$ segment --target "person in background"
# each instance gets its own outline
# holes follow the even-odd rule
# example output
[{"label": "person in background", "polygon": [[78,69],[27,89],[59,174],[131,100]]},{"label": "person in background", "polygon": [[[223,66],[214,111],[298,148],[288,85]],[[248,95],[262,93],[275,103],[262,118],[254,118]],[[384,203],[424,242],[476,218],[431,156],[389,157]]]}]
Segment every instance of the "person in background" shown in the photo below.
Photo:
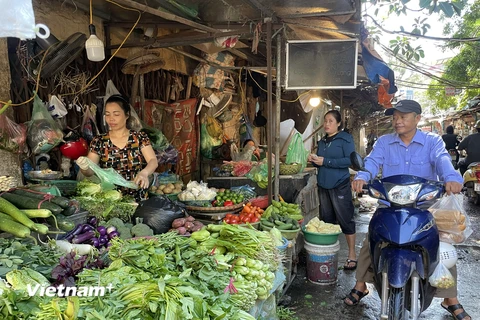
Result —
[{"label": "person in background", "polygon": [[348,247],[348,257],[344,265],[344,270],[355,270],[357,265],[357,261],[355,249],[355,237],[356,231],[354,217],[354,209],[350,181],[349,167],[351,164],[349,155],[355,151],[354,141],[350,134],[342,130],[342,121],[340,112],[336,110],[329,110],[324,117],[324,128],[326,135],[318,143],[317,155],[310,154],[308,159],[314,166],[318,168],[317,176],[318,192],[320,203],[320,211],[321,219],[325,222],[334,224],[338,222],[346,238]]},{"label": "person in background", "polygon": [[250,160],[255,161],[259,161],[261,160],[260,149],[256,146],[255,142],[251,139],[246,139],[243,144],[243,148],[244,150],[249,149],[253,149],[252,159]]},{"label": "person in background", "polygon": [[478,120],[475,125],[475,128],[477,132],[470,135],[465,138],[461,142],[458,146],[459,151],[466,150],[467,154],[466,158],[458,163],[459,170],[462,176],[467,171],[468,165],[474,162],[480,162],[480,120]]},{"label": "person in background", "polygon": [[455,150],[456,154],[456,158],[455,163],[459,164],[458,163],[459,159],[459,153],[457,149],[459,142],[458,136],[454,133],[454,127],[450,125],[446,128],[446,134],[442,135],[442,138],[445,143],[445,148],[447,151],[451,150]]},{"label": "person in background", "polygon": [[[406,174],[418,176],[430,180],[438,180],[437,177],[444,181],[447,194],[460,193],[462,186],[462,178],[452,165],[450,157],[445,148],[445,144],[438,135],[421,131],[417,127],[421,119],[421,107],[418,102],[411,100],[402,100],[397,103],[395,107],[385,111],[385,115],[393,115],[392,124],[396,133],[384,135],[378,139],[372,151],[365,159],[365,167],[375,178],[381,166],[383,169],[383,178],[395,175]],[[357,280],[355,286],[345,298],[344,303],[350,306],[357,305],[361,299],[369,293],[366,283],[373,282],[373,274],[370,267],[371,263],[369,251],[368,233],[359,254],[356,275]],[[471,320],[471,318],[465,311],[457,298],[457,273],[455,265],[449,270],[455,279],[455,286],[448,289],[437,289],[436,296],[442,298],[441,306],[446,310],[457,320]],[[352,189],[357,192],[361,192],[363,187],[370,178],[369,173],[361,171],[357,175],[352,183]]]},{"label": "person in background", "polygon": [[[121,188],[122,193],[134,196],[137,201],[145,200],[147,197],[147,190],[149,186],[149,177],[156,169],[158,165],[157,159],[148,137],[144,132],[137,132],[129,129],[130,107],[128,100],[120,95],[112,95],[106,101],[104,114],[105,120],[108,125],[108,133],[102,134],[95,137],[90,144],[90,150],[87,156],[89,160],[97,164],[102,168],[113,168],[128,181],[134,181],[140,188],[137,190],[125,188]],[[79,157],[76,162],[80,168],[83,175],[88,177],[95,174],[89,167],[85,157]]]}]

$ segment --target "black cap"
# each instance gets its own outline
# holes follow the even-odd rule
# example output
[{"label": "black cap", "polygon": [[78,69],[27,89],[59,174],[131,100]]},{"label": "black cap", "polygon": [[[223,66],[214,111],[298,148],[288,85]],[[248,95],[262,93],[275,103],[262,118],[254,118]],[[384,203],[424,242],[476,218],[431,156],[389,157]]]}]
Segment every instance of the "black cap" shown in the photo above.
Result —
[{"label": "black cap", "polygon": [[407,113],[415,112],[417,114],[421,114],[422,110],[420,104],[417,102],[413,100],[400,100],[402,101],[398,101],[394,108],[392,108],[385,110],[385,115],[393,115],[394,111],[396,110],[400,112]]}]

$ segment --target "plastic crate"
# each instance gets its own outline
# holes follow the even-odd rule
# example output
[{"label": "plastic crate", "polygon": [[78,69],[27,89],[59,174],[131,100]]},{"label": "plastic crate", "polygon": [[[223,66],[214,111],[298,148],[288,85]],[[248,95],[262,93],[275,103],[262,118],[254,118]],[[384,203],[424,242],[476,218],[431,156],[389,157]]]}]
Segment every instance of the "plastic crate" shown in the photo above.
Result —
[{"label": "plastic crate", "polygon": [[75,194],[78,181],[74,180],[52,180],[47,182],[50,183],[48,184],[55,185],[60,191],[62,196],[67,197],[69,197]]}]

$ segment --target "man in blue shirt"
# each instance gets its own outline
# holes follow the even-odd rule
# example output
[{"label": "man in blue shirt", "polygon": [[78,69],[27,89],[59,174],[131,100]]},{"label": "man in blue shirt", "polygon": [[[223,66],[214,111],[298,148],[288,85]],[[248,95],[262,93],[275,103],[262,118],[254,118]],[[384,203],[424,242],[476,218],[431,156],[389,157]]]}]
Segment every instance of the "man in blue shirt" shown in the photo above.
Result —
[{"label": "man in blue shirt", "polygon": [[[447,194],[460,193],[463,180],[459,173],[453,168],[450,157],[444,146],[444,143],[440,136],[416,129],[421,117],[421,106],[414,100],[403,100],[398,102],[395,107],[385,111],[385,115],[393,115],[392,123],[395,133],[382,136],[376,142],[371,153],[365,158],[365,167],[375,177],[381,167],[383,177],[387,177],[402,174],[408,174],[417,176],[427,179],[444,181]],[[347,296],[344,301],[347,305],[355,305],[368,293],[366,282],[373,282],[373,273],[369,270],[371,261],[368,250],[368,235],[364,242],[359,255],[356,276],[357,281],[354,288]],[[457,298],[457,290],[456,285],[452,288],[446,289],[438,289],[436,296],[443,298],[442,307],[449,311],[455,319],[471,320],[470,316],[466,313]],[[359,172],[352,183],[352,189],[357,192],[361,192],[363,187],[369,179],[370,175],[366,172]],[[456,281],[456,266],[450,269]]]}]

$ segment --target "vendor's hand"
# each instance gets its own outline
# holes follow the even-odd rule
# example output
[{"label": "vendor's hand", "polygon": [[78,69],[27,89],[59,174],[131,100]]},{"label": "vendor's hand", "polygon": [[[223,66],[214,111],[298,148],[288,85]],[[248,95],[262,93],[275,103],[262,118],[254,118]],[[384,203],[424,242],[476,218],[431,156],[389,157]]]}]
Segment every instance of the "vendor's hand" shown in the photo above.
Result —
[{"label": "vendor's hand", "polygon": [[76,164],[78,165],[81,170],[88,170],[89,168],[89,163],[87,157],[83,156],[81,156],[76,160]]},{"label": "vendor's hand", "polygon": [[449,195],[453,194],[457,194],[461,192],[463,185],[457,182],[446,182],[445,185],[445,189],[447,194]]},{"label": "vendor's hand", "polygon": [[149,183],[148,174],[143,171],[140,171],[136,176],[134,179],[134,182],[141,188],[145,189],[149,187]]},{"label": "vendor's hand", "polygon": [[317,164],[318,166],[322,166],[324,161],[324,157],[316,156],[318,157],[313,158],[313,156],[311,162]]},{"label": "vendor's hand", "polygon": [[356,193],[361,193],[364,185],[366,184],[366,181],[361,179],[356,180],[352,181],[351,186],[353,191],[358,192]]}]

